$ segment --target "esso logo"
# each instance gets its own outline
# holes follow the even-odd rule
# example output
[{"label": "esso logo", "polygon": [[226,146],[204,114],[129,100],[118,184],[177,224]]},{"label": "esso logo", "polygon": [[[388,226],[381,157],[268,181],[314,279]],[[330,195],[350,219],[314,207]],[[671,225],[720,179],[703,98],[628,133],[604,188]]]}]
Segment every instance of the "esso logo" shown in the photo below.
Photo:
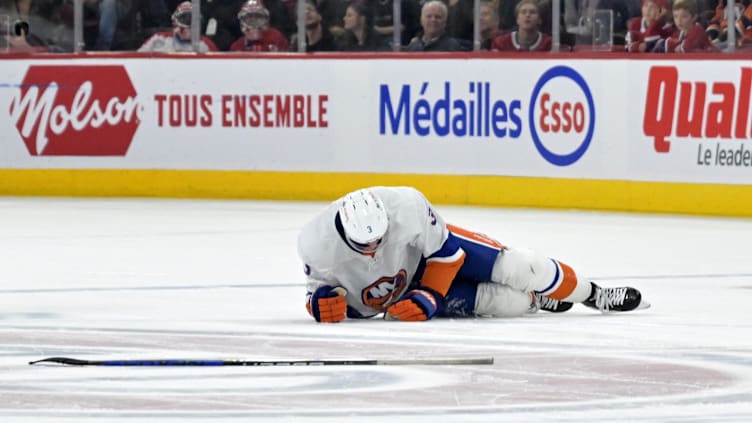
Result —
[{"label": "esso logo", "polygon": [[21,84],[21,89],[11,100],[10,111],[11,119],[22,138],[30,154],[34,156],[125,156],[139,124],[137,94],[124,66],[30,66]]},{"label": "esso logo", "polygon": [[534,144],[541,155],[549,162],[558,166],[567,166],[573,164],[583,156],[592,141],[595,119],[595,109],[591,91],[582,76],[573,69],[565,66],[558,66],[550,69],[541,76],[533,91],[530,103],[529,118],[529,125]]}]

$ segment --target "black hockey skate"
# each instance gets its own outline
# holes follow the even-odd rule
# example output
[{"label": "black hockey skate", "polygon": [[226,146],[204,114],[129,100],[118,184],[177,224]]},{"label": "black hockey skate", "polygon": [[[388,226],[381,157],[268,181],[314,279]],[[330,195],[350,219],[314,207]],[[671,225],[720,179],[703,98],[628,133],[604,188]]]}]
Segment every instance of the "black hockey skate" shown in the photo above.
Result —
[{"label": "black hockey skate", "polygon": [[625,287],[603,288],[592,282],[591,281],[592,289],[591,294],[589,298],[582,303],[587,306],[605,313],[615,311],[622,312],[648,308],[650,304],[642,300],[640,291],[631,287]]},{"label": "black hockey skate", "polygon": [[539,294],[535,294],[535,304],[536,310],[542,310],[554,313],[558,313],[565,312],[572,308],[573,303],[556,300]]}]

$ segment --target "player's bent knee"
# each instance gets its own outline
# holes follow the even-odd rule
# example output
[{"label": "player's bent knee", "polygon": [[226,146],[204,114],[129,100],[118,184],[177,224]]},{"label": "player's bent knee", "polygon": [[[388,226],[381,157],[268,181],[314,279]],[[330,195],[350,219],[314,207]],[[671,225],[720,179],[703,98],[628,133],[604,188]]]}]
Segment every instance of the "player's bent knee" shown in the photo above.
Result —
[{"label": "player's bent knee", "polygon": [[543,289],[549,285],[554,277],[556,272],[556,265],[551,259],[540,254],[532,250],[521,248],[509,248],[502,251],[497,259],[492,272],[492,281],[505,284],[515,288],[521,291],[534,291]]},{"label": "player's bent knee", "polygon": [[530,307],[532,299],[530,293],[520,291],[508,286],[496,283],[479,283],[476,300],[475,313],[480,316],[491,317],[514,317],[523,315],[527,313]]}]

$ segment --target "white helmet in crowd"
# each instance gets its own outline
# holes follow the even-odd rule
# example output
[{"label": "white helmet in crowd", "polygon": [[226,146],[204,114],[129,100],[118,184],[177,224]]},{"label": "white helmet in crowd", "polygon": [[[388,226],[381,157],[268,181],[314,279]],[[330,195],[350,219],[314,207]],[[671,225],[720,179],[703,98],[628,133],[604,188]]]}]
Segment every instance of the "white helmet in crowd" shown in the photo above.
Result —
[{"label": "white helmet in crowd", "polygon": [[191,24],[192,14],[192,3],[189,1],[182,1],[177,7],[171,17],[173,27],[190,28]]},{"label": "white helmet in crowd", "polygon": [[263,31],[269,26],[270,15],[268,10],[264,5],[261,0],[248,0],[241,8],[237,16],[243,33],[251,40],[257,40],[261,38]]},{"label": "white helmet in crowd", "polygon": [[388,217],[382,201],[371,189],[362,189],[345,195],[340,201],[338,207],[339,216],[346,236],[352,247],[362,253],[369,254],[374,252],[388,229]]}]

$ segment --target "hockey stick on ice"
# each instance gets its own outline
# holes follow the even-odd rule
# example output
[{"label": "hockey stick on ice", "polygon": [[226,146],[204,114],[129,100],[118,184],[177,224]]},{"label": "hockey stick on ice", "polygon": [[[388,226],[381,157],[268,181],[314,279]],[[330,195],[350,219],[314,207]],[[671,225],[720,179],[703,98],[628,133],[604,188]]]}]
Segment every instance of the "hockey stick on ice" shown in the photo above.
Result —
[{"label": "hockey stick on ice", "polygon": [[205,366],[320,366],[333,365],[337,366],[354,365],[484,365],[493,364],[493,357],[475,358],[431,358],[425,359],[381,360],[372,359],[366,360],[310,360],[276,361],[226,360],[204,359],[156,359],[134,360],[86,360],[64,357],[51,357],[29,362],[30,365],[41,364],[56,364],[76,366]]}]

